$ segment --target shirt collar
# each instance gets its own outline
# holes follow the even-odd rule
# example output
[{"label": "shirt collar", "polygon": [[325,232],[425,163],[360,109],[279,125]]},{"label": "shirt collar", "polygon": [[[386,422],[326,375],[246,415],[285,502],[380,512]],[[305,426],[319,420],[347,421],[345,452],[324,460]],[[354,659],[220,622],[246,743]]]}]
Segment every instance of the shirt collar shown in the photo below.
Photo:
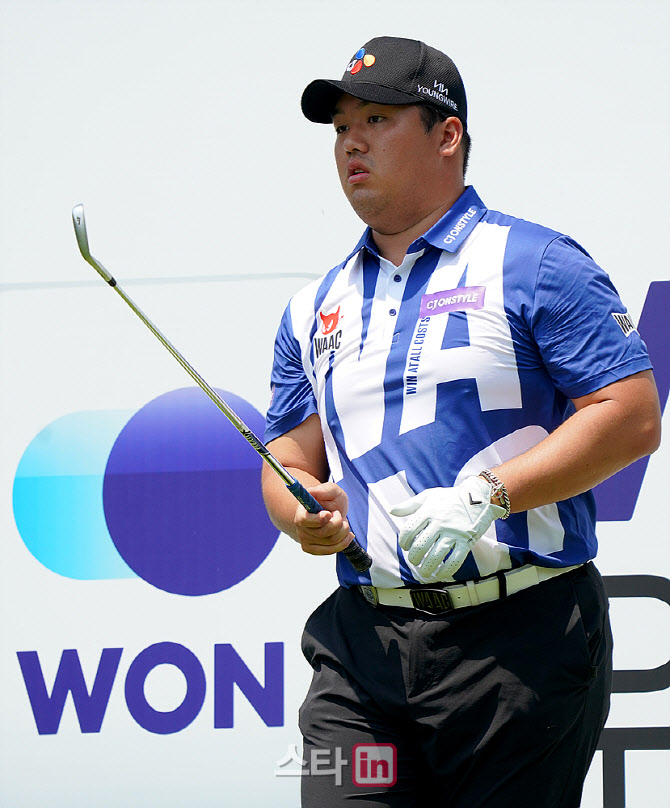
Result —
[{"label": "shirt collar", "polygon": [[[468,186],[454,204],[435,225],[410,245],[408,249],[408,254],[424,249],[430,245],[451,253],[456,253],[464,241],[484,215],[487,209],[472,186]],[[346,262],[363,248],[379,258],[378,251],[374,241],[371,229],[367,227],[353,251],[347,257]]]}]

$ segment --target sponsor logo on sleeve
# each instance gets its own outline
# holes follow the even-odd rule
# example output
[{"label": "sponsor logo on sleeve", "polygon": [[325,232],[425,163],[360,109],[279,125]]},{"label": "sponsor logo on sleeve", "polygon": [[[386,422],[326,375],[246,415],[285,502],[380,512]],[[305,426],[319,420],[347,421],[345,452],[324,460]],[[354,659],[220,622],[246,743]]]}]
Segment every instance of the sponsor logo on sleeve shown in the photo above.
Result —
[{"label": "sponsor logo on sleeve", "polygon": [[614,319],[621,329],[626,337],[637,330],[630,316],[626,313],[611,313]]}]

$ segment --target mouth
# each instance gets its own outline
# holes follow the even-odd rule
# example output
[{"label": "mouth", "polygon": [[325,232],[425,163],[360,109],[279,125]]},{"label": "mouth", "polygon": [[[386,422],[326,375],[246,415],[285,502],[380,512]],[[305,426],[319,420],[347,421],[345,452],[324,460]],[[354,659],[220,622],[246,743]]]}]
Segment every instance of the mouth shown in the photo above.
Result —
[{"label": "mouth", "polygon": [[357,184],[367,179],[370,175],[369,171],[363,164],[356,162],[351,162],[347,168],[347,180],[350,185]]}]

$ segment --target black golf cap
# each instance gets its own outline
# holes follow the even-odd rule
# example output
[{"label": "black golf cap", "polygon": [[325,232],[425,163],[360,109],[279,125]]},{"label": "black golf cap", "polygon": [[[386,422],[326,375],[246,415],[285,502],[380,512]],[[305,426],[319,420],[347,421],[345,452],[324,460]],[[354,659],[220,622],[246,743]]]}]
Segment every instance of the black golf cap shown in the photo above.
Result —
[{"label": "black golf cap", "polygon": [[392,105],[428,104],[451,116],[459,117],[465,127],[467,119],[467,106],[465,90],[459,71],[448,56],[418,40],[392,37],[378,37],[366,42],[352,57],[341,80],[317,79],[308,85],[302,95],[301,105],[303,113],[309,120],[319,123],[331,123],[333,111],[342,92],[366,101]]}]

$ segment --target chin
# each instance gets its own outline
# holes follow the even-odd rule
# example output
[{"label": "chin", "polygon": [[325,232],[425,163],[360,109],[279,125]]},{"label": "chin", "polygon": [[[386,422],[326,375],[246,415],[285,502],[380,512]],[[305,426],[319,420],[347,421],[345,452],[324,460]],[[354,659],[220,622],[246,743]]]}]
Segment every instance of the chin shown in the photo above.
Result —
[{"label": "chin", "polygon": [[349,201],[353,210],[367,225],[375,229],[375,224],[383,214],[387,206],[383,200],[379,198],[376,194],[363,191],[363,189],[356,189],[349,197]]}]

